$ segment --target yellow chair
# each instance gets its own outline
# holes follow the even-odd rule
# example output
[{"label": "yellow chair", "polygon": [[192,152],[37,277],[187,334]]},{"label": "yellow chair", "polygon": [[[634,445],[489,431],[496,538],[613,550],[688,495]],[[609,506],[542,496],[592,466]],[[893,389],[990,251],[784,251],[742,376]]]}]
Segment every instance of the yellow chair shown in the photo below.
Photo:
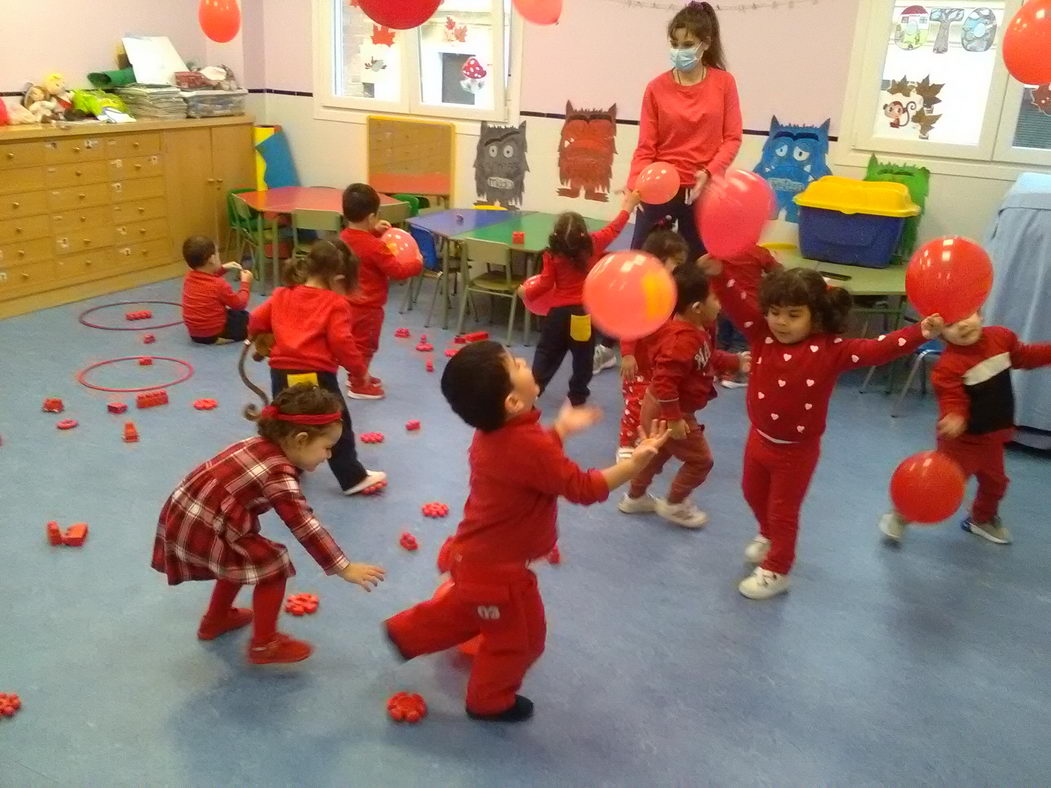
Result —
[{"label": "yellow chair", "polygon": [[[509,313],[508,328],[506,345],[513,344],[513,329],[518,299],[517,290],[522,284],[525,278],[513,276],[511,268],[511,249],[503,243],[468,239],[462,242],[461,267],[468,278],[468,283],[461,294],[460,305],[456,333],[462,334],[467,301],[471,292],[487,295],[491,297],[509,299],[511,303]],[[470,276],[470,263],[485,266],[486,272],[475,277]]]}]

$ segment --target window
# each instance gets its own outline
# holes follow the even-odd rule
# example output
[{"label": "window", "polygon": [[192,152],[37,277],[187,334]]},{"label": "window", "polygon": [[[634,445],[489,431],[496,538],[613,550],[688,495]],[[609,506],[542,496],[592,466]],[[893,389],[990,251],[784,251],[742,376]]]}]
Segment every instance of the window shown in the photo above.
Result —
[{"label": "window", "polygon": [[510,0],[445,0],[433,17],[414,30],[393,30],[377,25],[349,0],[314,0],[318,62],[315,77],[315,95],[322,107],[500,121],[508,120],[505,102],[510,81],[511,23]]},{"label": "window", "polygon": [[1009,76],[1002,62],[1001,45],[1005,25],[1020,5],[1019,0],[946,0],[939,6],[925,6],[903,0],[874,0],[861,6],[848,102],[854,104],[843,121],[843,136],[854,152],[872,151],[985,163],[1021,163],[1051,166],[1051,92],[1047,87],[1023,86]]}]

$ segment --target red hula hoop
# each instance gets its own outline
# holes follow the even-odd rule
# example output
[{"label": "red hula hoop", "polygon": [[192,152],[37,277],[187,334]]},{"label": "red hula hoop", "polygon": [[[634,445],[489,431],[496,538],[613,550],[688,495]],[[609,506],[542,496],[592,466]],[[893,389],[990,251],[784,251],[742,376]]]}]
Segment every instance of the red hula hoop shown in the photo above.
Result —
[{"label": "red hula hoop", "polygon": [[[193,376],[195,370],[190,363],[176,358],[155,356],[131,356],[105,360],[92,364],[77,373],[76,380],[84,386],[94,390],[117,393],[133,393],[157,390],[167,388],[184,382]],[[170,382],[150,386],[135,388],[113,388],[100,386],[89,383],[86,379],[87,374],[96,368],[124,361],[137,361],[142,358],[147,358],[172,362],[182,365],[185,369],[182,376]],[[143,303],[141,302],[126,302],[130,303]]]},{"label": "red hula hoop", "polygon": [[126,331],[143,331],[160,329],[182,324],[182,319],[172,322],[154,325],[140,325],[137,320],[133,326],[106,326],[86,321],[87,316],[99,310],[117,306],[144,304],[162,304],[175,306],[181,308],[181,304],[176,302],[152,300],[139,300],[137,301],[120,301],[93,307],[81,313],[78,321],[85,326],[103,330]]}]

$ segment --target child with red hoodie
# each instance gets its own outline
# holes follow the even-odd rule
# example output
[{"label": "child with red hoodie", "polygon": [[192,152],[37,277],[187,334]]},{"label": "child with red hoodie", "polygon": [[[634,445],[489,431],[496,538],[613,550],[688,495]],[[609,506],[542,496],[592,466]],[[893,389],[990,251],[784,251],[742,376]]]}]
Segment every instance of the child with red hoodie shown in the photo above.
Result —
[{"label": "child with red hoodie", "polygon": [[631,212],[640,204],[638,192],[626,192],[623,199],[621,210],[611,223],[597,232],[590,233],[582,216],[574,212],[565,212],[558,217],[549,238],[548,246],[543,255],[543,266],[535,291],[536,295],[549,294],[550,310],[545,318],[534,356],[532,371],[542,394],[560,366],[567,352],[571,353],[573,370],[569,383],[569,400],[572,405],[583,405],[589,396],[595,338],[592,331],[590,318],[583,305],[583,287],[587,275],[627,224]]},{"label": "child with red hoodie", "polygon": [[[295,262],[289,272],[290,287],[277,287],[269,299],[252,312],[249,323],[249,337],[273,333],[274,343],[269,357],[273,395],[297,383],[310,383],[332,391],[342,398],[336,374],[340,366],[347,369],[351,380],[360,383],[368,372],[350,330],[351,310],[345,294],[354,288],[357,277],[357,260],[342,241],[319,240],[313,246],[308,256]],[[385,480],[386,473],[366,469],[357,458],[353,428],[349,412],[344,405],[342,413],[343,431],[333,448],[329,464],[345,495],[355,495]]]},{"label": "child with red hoodie", "polygon": [[352,307],[352,333],[362,355],[366,373],[360,381],[348,380],[347,395],[354,399],[370,400],[383,398],[385,394],[381,379],[371,376],[369,369],[373,358],[378,350],[390,280],[402,280],[414,277],[422,271],[422,259],[407,263],[401,263],[379,237],[391,227],[390,223],[378,218],[380,199],[378,194],[369,184],[355,183],[345,189],[342,200],[343,215],[348,224],[339,236],[359,259],[358,288],[347,296]]}]

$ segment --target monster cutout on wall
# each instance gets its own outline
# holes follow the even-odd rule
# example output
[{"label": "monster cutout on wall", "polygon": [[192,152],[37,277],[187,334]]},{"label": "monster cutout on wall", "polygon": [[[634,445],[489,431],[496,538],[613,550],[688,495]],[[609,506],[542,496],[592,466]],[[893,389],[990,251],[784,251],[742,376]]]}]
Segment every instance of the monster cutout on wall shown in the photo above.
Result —
[{"label": "monster cutout on wall", "polygon": [[613,158],[616,151],[615,142],[617,105],[613,105],[607,110],[577,109],[567,100],[564,124],[562,128],[558,162],[561,187],[557,193],[564,197],[577,198],[582,192],[585,199],[607,203],[610,190]]},{"label": "monster cutout on wall", "polygon": [[508,208],[521,206],[524,190],[525,175],[529,170],[526,158],[527,147],[524,121],[518,126],[492,125],[482,121],[475,162],[476,189],[480,202],[495,204]]},{"label": "monster cutout on wall", "polygon": [[798,208],[793,197],[804,190],[809,183],[832,172],[825,163],[829,145],[828,134],[831,120],[827,120],[820,126],[814,126],[781,124],[776,117],[772,116],[769,136],[763,148],[760,161],[753,170],[768,181],[776,196],[776,206],[771,217],[775,219],[784,211],[786,222],[798,222]]},{"label": "monster cutout on wall", "polygon": [[929,193],[930,172],[927,168],[910,165],[879,162],[873,154],[868,163],[864,180],[869,181],[894,182],[904,184],[908,189],[912,202],[920,207],[920,215],[906,219],[900,240],[894,254],[894,262],[904,262],[910,258],[915,248],[918,236],[919,224],[924,211],[926,199]]}]

